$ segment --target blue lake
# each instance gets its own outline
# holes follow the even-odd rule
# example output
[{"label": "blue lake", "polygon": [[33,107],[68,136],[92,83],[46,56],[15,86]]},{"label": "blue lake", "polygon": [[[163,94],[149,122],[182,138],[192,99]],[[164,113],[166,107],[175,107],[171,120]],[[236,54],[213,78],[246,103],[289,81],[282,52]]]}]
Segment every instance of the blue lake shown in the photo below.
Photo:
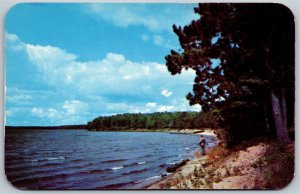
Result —
[{"label": "blue lake", "polygon": [[[199,135],[185,134],[174,134],[158,132],[92,132],[84,130],[14,130],[5,132],[5,172],[9,181],[18,188],[27,189],[124,189],[141,188],[147,183],[161,179],[162,175],[166,174],[165,168],[184,159],[193,157],[195,151],[198,150]],[[213,146],[217,140],[212,137],[206,137],[210,147]]]}]

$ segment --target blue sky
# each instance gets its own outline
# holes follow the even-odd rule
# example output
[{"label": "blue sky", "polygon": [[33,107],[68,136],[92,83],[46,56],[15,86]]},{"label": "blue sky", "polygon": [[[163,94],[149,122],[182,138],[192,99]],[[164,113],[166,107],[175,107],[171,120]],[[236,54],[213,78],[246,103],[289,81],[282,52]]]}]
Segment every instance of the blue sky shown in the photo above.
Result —
[{"label": "blue sky", "polygon": [[167,70],[164,57],[169,53],[170,49],[179,49],[179,43],[176,36],[172,31],[172,24],[186,25],[193,19],[200,17],[192,12],[196,4],[52,4],[19,4],[10,9],[5,20],[6,97],[6,125],[49,125],[82,124],[92,120],[97,116],[124,113],[139,113],[174,111],[201,111],[201,106],[190,106],[184,96],[191,90],[195,74],[192,70],[184,71],[179,75],[173,77]]}]

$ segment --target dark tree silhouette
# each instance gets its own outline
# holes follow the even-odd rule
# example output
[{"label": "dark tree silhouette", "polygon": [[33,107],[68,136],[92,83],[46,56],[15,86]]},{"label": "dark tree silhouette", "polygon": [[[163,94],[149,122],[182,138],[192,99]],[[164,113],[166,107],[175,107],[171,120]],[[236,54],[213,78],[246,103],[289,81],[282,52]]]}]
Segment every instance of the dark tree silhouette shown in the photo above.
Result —
[{"label": "dark tree silhouette", "polygon": [[[209,3],[200,5],[193,10],[201,17],[183,28],[173,25],[173,30],[178,37],[183,51],[177,51],[171,50],[170,54],[165,57],[168,69],[172,75],[181,73],[182,69],[192,68],[196,73],[192,91],[186,97],[191,105],[200,104],[205,111],[223,107],[223,118],[233,124],[238,120],[229,121],[230,110],[241,110],[241,106],[245,114],[244,121],[248,122],[245,118],[250,119],[247,128],[258,127],[267,131],[273,128],[278,138],[283,144],[290,141],[287,128],[294,124],[294,82],[295,78],[294,73],[295,40],[294,17],[288,8],[279,4],[227,4]],[[214,59],[220,60],[220,64],[213,64]],[[250,123],[255,121],[258,126]]]}]

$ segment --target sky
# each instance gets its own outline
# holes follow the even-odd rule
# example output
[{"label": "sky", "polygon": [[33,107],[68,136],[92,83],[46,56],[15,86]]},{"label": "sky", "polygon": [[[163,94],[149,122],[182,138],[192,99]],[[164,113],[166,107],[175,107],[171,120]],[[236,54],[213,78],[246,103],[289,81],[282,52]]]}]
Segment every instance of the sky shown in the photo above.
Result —
[{"label": "sky", "polygon": [[180,48],[178,39],[171,29],[173,24],[184,26],[190,23],[194,19],[198,19],[199,15],[193,13],[194,4],[66,4],[27,3],[15,5],[7,14],[5,21],[5,54],[6,76],[6,100],[5,105],[6,125],[25,126],[39,125],[43,126],[77,124],[85,124],[99,116],[105,116],[126,113],[146,113],[172,111],[201,111],[201,105],[190,106],[184,96],[191,91],[195,74],[193,70],[184,70],[180,75],[172,76],[167,70],[164,57],[169,54],[170,49],[178,50]]}]

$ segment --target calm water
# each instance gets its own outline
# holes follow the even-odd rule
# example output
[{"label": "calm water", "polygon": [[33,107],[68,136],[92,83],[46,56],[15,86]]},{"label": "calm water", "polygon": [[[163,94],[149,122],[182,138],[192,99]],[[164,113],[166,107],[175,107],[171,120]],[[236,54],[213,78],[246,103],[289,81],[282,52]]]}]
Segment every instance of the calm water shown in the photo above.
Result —
[{"label": "calm water", "polygon": [[[30,189],[125,189],[138,188],[147,183],[160,179],[162,174],[166,174],[165,168],[183,159],[193,157],[193,154],[198,148],[199,135],[174,134],[154,132],[91,132],[84,130],[36,130],[14,131],[6,132],[5,143],[5,171],[9,181],[19,188]],[[211,146],[215,143],[215,139],[207,137],[208,142]]]}]

